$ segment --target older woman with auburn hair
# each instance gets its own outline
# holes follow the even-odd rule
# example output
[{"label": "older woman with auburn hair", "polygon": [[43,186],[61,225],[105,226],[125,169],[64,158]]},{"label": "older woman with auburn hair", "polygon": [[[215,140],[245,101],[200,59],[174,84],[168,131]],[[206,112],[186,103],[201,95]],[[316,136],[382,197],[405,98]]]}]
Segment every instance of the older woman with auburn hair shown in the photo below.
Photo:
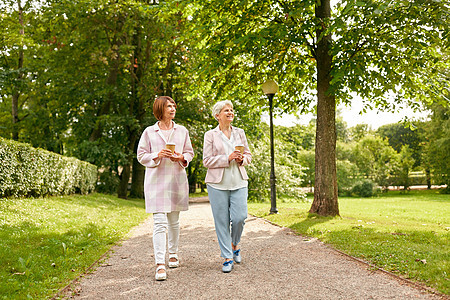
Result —
[{"label": "older woman with auburn hair", "polygon": [[165,280],[167,276],[165,266],[166,244],[166,230],[168,237],[169,267],[179,267],[179,262],[177,254],[180,230],[179,225],[179,212],[188,210],[188,201],[189,195],[187,175],[185,169],[194,156],[189,134],[186,128],[173,122],[176,111],[176,103],[171,97],[161,96],[156,99],[153,106],[153,113],[159,121],[155,124],[145,129],[140,139],[137,151],[137,160],[146,167],[144,185],[146,213],[153,213],[154,224],[153,229],[153,242],[156,266],[155,280]]},{"label": "older woman with auburn hair", "polygon": [[251,161],[252,157],[248,145],[244,130],[231,126],[234,116],[233,105],[230,101],[227,100],[216,103],[213,108],[212,113],[219,124],[216,128],[206,132],[204,137],[203,158],[203,165],[208,168],[205,181],[207,185],[208,194],[211,206],[215,224],[216,233],[221,251],[221,255],[225,260],[221,270],[225,273],[231,272],[233,268],[233,260],[237,263],[241,263],[242,257],[238,245],[240,241],[247,215],[248,177],[244,166],[248,165]]}]

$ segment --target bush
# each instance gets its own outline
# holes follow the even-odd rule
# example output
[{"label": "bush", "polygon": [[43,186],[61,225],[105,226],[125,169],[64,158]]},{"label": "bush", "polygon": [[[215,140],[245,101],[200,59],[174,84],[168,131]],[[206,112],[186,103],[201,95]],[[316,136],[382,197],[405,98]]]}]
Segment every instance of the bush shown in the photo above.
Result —
[{"label": "bush", "polygon": [[440,193],[443,194],[450,194],[450,188],[448,185],[446,188],[440,189]]},{"label": "bush", "polygon": [[97,167],[91,164],[84,162],[72,157],[67,157],[41,149],[34,148],[27,144],[17,142],[0,138],[0,197],[5,197],[12,196],[16,197],[27,196],[65,195],[75,193],[81,193],[85,194],[94,191],[97,180]]},{"label": "bush", "polygon": [[373,182],[369,180],[365,180],[365,181],[355,184],[352,189],[352,194],[354,194],[361,197],[369,197],[373,196],[374,192],[374,186],[375,186]]}]

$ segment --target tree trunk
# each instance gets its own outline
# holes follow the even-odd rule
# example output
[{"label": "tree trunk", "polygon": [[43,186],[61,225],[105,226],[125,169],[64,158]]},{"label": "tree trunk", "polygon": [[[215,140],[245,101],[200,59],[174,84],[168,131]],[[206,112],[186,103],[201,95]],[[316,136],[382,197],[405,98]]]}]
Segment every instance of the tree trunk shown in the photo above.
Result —
[{"label": "tree trunk", "polygon": [[[24,52],[23,45],[19,46],[18,69],[18,83],[12,96],[12,139],[17,141],[19,138],[19,132],[18,123],[19,121],[18,114],[20,91],[20,80],[22,79],[23,75],[22,71],[24,59]],[[21,5],[21,1],[19,0],[18,3],[19,22],[20,26],[20,36],[24,36],[23,10]]]},{"label": "tree trunk", "polygon": [[330,50],[332,41],[331,35],[321,37],[323,33],[327,28],[327,21],[330,17],[331,13],[330,0],[317,0],[315,9],[316,17],[320,20],[321,25],[315,34],[318,38],[316,53],[317,69],[317,115],[316,134],[315,157],[315,180],[314,199],[309,212],[325,216],[334,216],[339,215],[337,192],[336,155],[336,132],[335,117],[336,103],[334,95],[330,94],[329,90],[331,81],[332,58],[330,54]]},{"label": "tree trunk", "polygon": [[189,186],[189,193],[194,193],[196,192],[197,180],[197,166],[198,165],[194,166],[191,164],[189,164],[187,168],[187,174]]},{"label": "tree trunk", "polygon": [[138,162],[136,158],[133,159],[132,176],[132,182],[131,186],[130,197],[135,198],[140,198],[140,199],[144,198],[144,185],[145,167]]},{"label": "tree trunk", "polygon": [[426,174],[427,189],[429,189],[430,191],[431,187],[431,176],[430,169],[428,168],[425,170]]},{"label": "tree trunk", "polygon": [[139,140],[140,139],[136,138],[135,143],[133,155],[132,176],[132,181],[131,186],[130,197],[134,198],[138,198],[140,199],[144,198],[144,183],[145,171],[145,167],[138,162],[136,155]]},{"label": "tree trunk", "polygon": [[130,169],[130,164],[127,164],[123,166],[122,174],[121,172],[120,177],[120,181],[118,189],[118,197],[123,199],[127,199],[128,195],[128,186],[130,175],[131,167]]},{"label": "tree trunk", "polygon": [[18,124],[19,121],[18,116],[18,100],[20,95],[17,91],[17,93],[14,93],[12,97],[12,139],[18,141],[19,137],[19,133]]},{"label": "tree trunk", "polygon": [[[118,197],[120,198],[127,199],[128,195],[128,186],[130,178],[131,172],[131,165],[133,164],[133,160],[136,156],[135,151],[137,140],[137,132],[129,128],[128,129],[129,142],[127,146],[128,153],[127,162],[123,165],[123,170],[120,177],[120,182],[118,190]],[[132,103],[130,106],[130,110],[134,109]]]},{"label": "tree trunk", "polygon": [[135,151],[134,150],[136,146],[136,144],[135,146],[137,140],[136,133],[130,130],[128,130],[129,134],[129,142],[127,147],[128,149],[129,154],[127,158],[127,162],[123,165],[123,170],[121,174],[120,175],[120,181],[118,189],[118,197],[123,199],[127,199],[128,197],[128,188],[131,172],[131,165],[133,164],[133,160],[135,156]]},{"label": "tree trunk", "polygon": [[[145,114],[145,110],[144,106],[145,98],[138,93],[140,87],[139,84],[143,75],[143,58],[141,54],[142,52],[140,38],[141,31],[140,26],[136,26],[136,30],[133,39],[133,44],[135,48],[131,66],[132,73],[131,71],[132,100],[137,104],[130,108],[130,114],[134,116],[138,122],[140,127],[140,131],[133,131],[132,134],[136,136],[134,144],[133,156],[132,179],[130,197],[137,198],[144,198],[144,187],[145,167],[137,161],[136,154],[139,141],[139,137],[142,133],[144,128],[142,124]],[[147,93],[140,93],[143,95],[147,95]]]}]

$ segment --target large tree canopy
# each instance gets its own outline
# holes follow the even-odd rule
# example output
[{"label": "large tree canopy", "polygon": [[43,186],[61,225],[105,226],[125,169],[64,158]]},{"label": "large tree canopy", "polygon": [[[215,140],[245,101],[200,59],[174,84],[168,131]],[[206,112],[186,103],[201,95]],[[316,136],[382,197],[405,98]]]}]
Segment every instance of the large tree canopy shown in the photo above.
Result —
[{"label": "large tree canopy", "polygon": [[[46,1],[31,9],[36,0],[24,1],[8,1],[0,5],[6,12],[0,22],[5,31],[1,33],[0,56],[0,124],[2,136],[18,139],[46,149],[74,156],[95,163],[101,170],[101,183],[112,182],[111,189],[117,188],[117,179],[121,179],[118,193],[120,197],[127,197],[127,190],[132,168],[132,191],[135,196],[142,196],[143,168],[135,159],[135,147],[143,129],[155,121],[151,113],[153,100],[159,95],[170,95],[177,101],[179,112],[178,121],[195,132],[197,128],[203,128],[201,122],[206,112],[200,108],[205,104],[200,101],[187,101],[191,87],[188,60],[189,41],[184,38],[186,29],[186,17],[177,10],[157,1],[110,1],[106,0],[90,1]],[[198,172],[194,167],[193,173]]]},{"label": "large tree canopy", "polygon": [[[353,93],[365,99],[367,108],[395,109],[400,105],[419,106],[420,100],[448,102],[448,88],[444,71],[449,62],[442,59],[448,46],[449,5],[444,1],[427,0],[419,1],[400,0],[396,1],[339,1],[332,10],[330,0],[288,1],[223,1],[198,1],[193,19],[197,24],[196,38],[203,53],[202,74],[216,90],[235,89],[259,95],[258,87],[266,78],[272,78],[279,82],[281,90],[274,105],[288,112],[305,111],[315,106],[317,114],[316,149],[316,173],[314,201],[310,211],[324,215],[338,215],[335,150],[336,144],[335,109],[338,102],[351,103]],[[246,98],[261,107],[261,97],[254,96]],[[393,104],[387,100],[394,98]]]}]

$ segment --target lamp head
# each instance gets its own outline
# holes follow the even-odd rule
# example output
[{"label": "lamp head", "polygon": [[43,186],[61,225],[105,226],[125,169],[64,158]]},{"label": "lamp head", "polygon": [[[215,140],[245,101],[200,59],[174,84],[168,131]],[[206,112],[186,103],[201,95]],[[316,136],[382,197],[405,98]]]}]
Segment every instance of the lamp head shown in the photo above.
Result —
[{"label": "lamp head", "polygon": [[279,89],[279,87],[278,85],[274,80],[270,79],[268,80],[262,84],[262,89],[265,95],[273,95],[277,93]]}]

